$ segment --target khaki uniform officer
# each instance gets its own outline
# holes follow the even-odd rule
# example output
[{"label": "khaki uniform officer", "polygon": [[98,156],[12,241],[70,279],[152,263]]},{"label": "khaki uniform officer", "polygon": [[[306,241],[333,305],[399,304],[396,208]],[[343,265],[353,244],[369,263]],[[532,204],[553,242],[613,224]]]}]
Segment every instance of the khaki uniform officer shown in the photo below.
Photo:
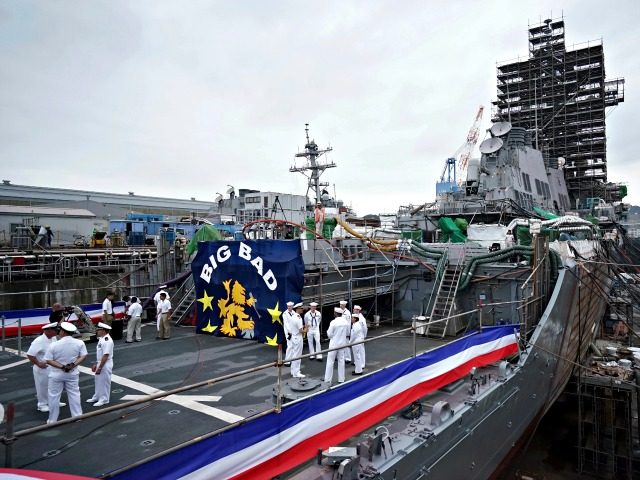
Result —
[{"label": "khaki uniform officer", "polygon": [[114,318],[113,304],[114,292],[108,291],[102,305],[102,322],[108,325],[111,326]]},{"label": "khaki uniform officer", "polygon": [[157,339],[158,338],[165,340],[170,338],[170,322],[172,311],[172,307],[170,301],[166,299],[167,294],[161,293],[157,308],[160,316],[160,323],[158,335]]},{"label": "khaki uniform officer", "polygon": [[127,310],[127,314],[129,317],[127,328],[127,332],[126,339],[125,343],[132,343],[135,335],[135,341],[138,342],[142,341],[141,334],[141,316],[143,311],[142,306],[139,302],[137,297],[133,296],[131,299],[131,304]]}]

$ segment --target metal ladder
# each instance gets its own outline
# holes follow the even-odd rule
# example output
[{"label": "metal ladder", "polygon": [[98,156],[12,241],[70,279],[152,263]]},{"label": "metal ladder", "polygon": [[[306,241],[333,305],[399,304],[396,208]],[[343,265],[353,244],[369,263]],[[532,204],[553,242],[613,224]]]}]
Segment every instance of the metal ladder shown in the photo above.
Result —
[{"label": "metal ladder", "polygon": [[185,280],[183,284],[180,288],[184,293],[180,298],[174,309],[172,316],[175,319],[176,325],[180,325],[181,323],[190,311],[195,302],[196,298],[195,286],[193,281],[193,277],[190,275]]},{"label": "metal ladder", "polygon": [[[442,338],[446,335],[450,320],[449,318],[454,311],[456,295],[461,276],[462,269],[460,265],[450,265],[449,263],[446,267],[440,281],[437,294],[432,309],[425,335],[432,337]],[[437,321],[445,319],[444,321]]]}]

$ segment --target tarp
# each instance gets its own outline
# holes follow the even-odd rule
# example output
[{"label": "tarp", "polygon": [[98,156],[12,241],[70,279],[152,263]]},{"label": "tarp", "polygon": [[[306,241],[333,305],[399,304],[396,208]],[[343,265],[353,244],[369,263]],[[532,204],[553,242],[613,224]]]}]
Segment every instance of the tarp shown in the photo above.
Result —
[{"label": "tarp", "polygon": [[464,235],[460,230],[453,220],[447,217],[441,217],[438,222],[438,225],[441,230],[442,234],[441,241],[445,243],[449,242],[454,243],[463,243],[466,241],[466,237]]},{"label": "tarp", "polygon": [[534,212],[540,216],[545,219],[551,220],[552,219],[559,218],[559,215],[554,214],[539,207],[533,207]]},{"label": "tarp", "polygon": [[284,341],[283,327],[281,315],[286,308],[286,301],[300,302],[304,278],[304,269],[299,240],[246,240],[242,241],[228,241],[200,242],[197,255],[191,263],[197,301],[197,333],[202,333],[250,339],[276,346]]},{"label": "tarp", "polygon": [[210,225],[205,224],[198,230],[189,243],[186,248],[187,254],[191,255],[197,250],[199,241],[211,241],[222,240],[222,236],[217,229]]}]

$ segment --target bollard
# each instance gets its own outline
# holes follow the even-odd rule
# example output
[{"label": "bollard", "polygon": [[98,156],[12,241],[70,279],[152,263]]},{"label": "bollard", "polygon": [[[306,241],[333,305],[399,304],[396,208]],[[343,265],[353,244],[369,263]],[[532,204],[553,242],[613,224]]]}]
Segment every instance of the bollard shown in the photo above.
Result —
[{"label": "bollard", "polygon": [[5,317],[3,314],[0,318],[2,326],[1,325],[2,330],[1,333],[2,353],[6,352],[5,351]]}]

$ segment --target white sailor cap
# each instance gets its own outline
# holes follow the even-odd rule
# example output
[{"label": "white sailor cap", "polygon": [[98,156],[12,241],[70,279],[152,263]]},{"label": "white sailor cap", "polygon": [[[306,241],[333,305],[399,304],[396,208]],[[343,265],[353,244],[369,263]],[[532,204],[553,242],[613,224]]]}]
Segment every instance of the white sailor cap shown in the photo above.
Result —
[{"label": "white sailor cap", "polygon": [[336,313],[342,314],[343,312],[341,308],[337,307],[335,307],[334,310],[335,314]]},{"label": "white sailor cap", "polygon": [[317,307],[318,305],[318,303],[314,302],[312,302],[308,305],[311,307]]},{"label": "white sailor cap", "polygon": [[55,322],[42,326],[42,330],[51,329],[57,329],[58,327],[58,323],[56,322]]},{"label": "white sailor cap", "polygon": [[289,301],[289,302],[286,303],[286,305],[287,307],[292,306],[294,306],[294,302]]},{"label": "white sailor cap", "polygon": [[302,302],[299,302],[294,305],[294,307],[295,309],[300,308],[304,308]]},{"label": "white sailor cap", "polygon": [[107,324],[103,323],[104,322],[100,322],[96,325],[96,329],[98,329],[111,330],[113,328]]},{"label": "white sailor cap", "polygon": [[357,305],[354,305],[353,308],[353,310],[360,310],[362,309],[361,306]]},{"label": "white sailor cap", "polygon": [[347,301],[343,300],[342,300],[338,303],[341,305],[345,306],[347,305]]},{"label": "white sailor cap", "polygon": [[73,324],[69,322],[61,322],[60,325],[61,328],[65,331],[69,333],[73,333],[77,331],[77,327]]}]

